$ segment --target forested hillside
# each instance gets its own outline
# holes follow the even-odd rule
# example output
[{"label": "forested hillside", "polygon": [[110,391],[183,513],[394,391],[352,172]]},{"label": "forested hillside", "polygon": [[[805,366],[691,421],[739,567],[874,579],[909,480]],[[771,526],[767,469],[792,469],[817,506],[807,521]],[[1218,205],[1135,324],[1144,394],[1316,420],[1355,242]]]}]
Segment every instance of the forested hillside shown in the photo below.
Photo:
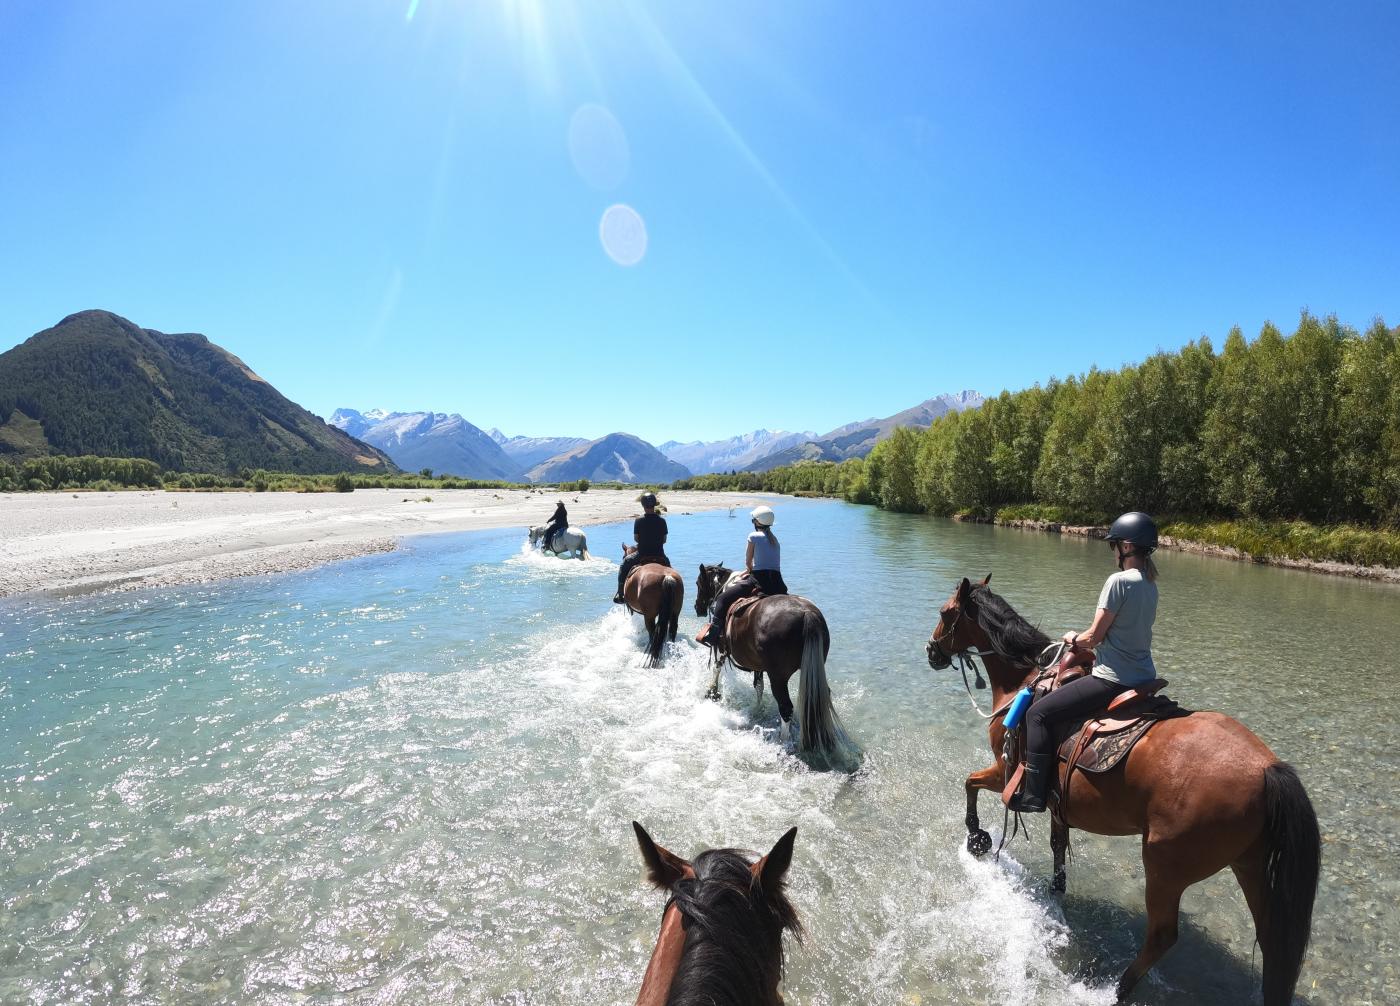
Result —
[{"label": "forested hillside", "polygon": [[862,461],[793,466],[760,475],[687,480],[686,485],[822,492],[901,511],[992,515],[1002,508],[1028,502],[1073,513],[1111,514],[1132,508],[1167,514],[1340,522],[1400,527],[1400,332],[1377,320],[1365,333],[1305,313],[1290,337],[1267,324],[1252,343],[1236,328],[1218,353],[1206,338],[1117,371],[1097,371],[998,396],[975,410],[945,414],[924,430],[900,429]]},{"label": "forested hillside", "polygon": [[57,454],[151,459],[167,469],[228,473],[249,467],[295,472],[392,471],[394,467],[382,453],[328,425],[283,396],[230,353],[196,334],[170,335],[141,328],[107,311],[86,311],[71,316],[0,356],[0,453],[23,457]]}]

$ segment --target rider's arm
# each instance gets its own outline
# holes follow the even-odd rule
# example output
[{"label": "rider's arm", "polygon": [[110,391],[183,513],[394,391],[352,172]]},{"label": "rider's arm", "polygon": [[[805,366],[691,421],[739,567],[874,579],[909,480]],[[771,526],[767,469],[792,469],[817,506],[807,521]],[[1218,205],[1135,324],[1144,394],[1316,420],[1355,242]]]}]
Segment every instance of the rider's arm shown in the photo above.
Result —
[{"label": "rider's arm", "polygon": [[1063,638],[1067,643],[1076,648],[1095,648],[1102,642],[1116,617],[1116,613],[1103,608],[1098,608],[1093,623],[1090,628],[1082,632],[1067,632]]},{"label": "rider's arm", "polygon": [[754,544],[751,539],[747,544],[745,565],[747,571],[752,572],[754,559]]}]

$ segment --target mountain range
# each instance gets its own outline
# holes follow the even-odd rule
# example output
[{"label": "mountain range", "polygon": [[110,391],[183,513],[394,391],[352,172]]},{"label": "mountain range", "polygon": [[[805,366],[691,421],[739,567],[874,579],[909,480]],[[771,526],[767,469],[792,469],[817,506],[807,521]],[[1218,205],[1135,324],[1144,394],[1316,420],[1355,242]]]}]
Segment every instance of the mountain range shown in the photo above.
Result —
[{"label": "mountain range", "polygon": [[141,327],[108,311],[88,310],[69,316],[0,356],[0,453],[26,456],[50,454],[147,458],[168,469],[230,474],[244,468],[313,473],[396,470],[387,455],[333,427],[283,396],[235,355],[197,334],[167,334]]},{"label": "mountain range", "polygon": [[518,481],[524,470],[519,462],[509,456],[492,437],[459,415],[432,412],[390,413],[375,408],[362,413],[352,409],[338,409],[329,419],[329,424],[382,450],[407,471],[418,471],[426,468],[438,473],[448,473],[468,478]]},{"label": "mountain range", "polygon": [[0,356],[0,455],[86,454],[148,458],[168,469],[230,473],[247,467],[296,472],[431,470],[467,478],[546,482],[579,480],[666,483],[694,474],[733,470],[763,470],[805,459],[838,461],[865,455],[898,426],[925,427],[940,415],[981,405],[982,396],[970,391],[937,396],[892,416],[847,424],[819,437],[807,432],[760,430],[716,441],[665,442],[660,448],[622,431],[599,438],[507,436],[498,429],[484,431],[456,413],[338,409],[328,424],[283,396],[237,357],[199,334],[166,334],[138,326],[110,312],[94,310],[71,315]]},{"label": "mountain range", "polygon": [[762,471],[806,460],[838,461],[867,456],[878,441],[885,439],[897,428],[903,426],[926,428],[938,417],[952,411],[962,411],[980,406],[985,399],[975,391],[965,390],[954,394],[943,394],[883,419],[873,418],[843,425],[822,436],[768,454],[750,463],[745,470]]},{"label": "mountain range", "polygon": [[687,468],[694,474],[702,474],[740,470],[772,454],[816,438],[817,434],[809,432],[772,431],[761,429],[753,432],[715,441],[694,441],[685,443],[670,441],[661,444],[658,449],[669,458]]}]

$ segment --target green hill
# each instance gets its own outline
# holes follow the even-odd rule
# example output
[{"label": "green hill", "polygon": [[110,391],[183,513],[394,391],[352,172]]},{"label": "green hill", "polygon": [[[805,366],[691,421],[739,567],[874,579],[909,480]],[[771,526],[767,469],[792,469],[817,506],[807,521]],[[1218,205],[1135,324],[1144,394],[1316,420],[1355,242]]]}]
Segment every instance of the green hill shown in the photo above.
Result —
[{"label": "green hill", "polygon": [[199,334],[166,334],[141,328],[110,312],[94,310],[74,314],[0,356],[0,457],[50,454],[148,458],[168,469],[222,473],[248,468],[296,472],[397,471],[385,454],[335,428],[284,397],[236,357]]}]

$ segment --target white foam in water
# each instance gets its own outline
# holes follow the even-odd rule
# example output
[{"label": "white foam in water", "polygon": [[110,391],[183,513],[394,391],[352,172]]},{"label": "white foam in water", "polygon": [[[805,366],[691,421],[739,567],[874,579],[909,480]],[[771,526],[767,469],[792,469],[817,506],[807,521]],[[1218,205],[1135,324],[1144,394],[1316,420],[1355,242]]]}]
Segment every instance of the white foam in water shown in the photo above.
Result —
[{"label": "white foam in water", "polygon": [[617,576],[617,563],[590,551],[588,558],[583,560],[545,553],[526,542],[521,542],[518,553],[505,559],[503,564],[511,574],[521,575],[528,579],[548,578],[559,579],[570,577],[600,577],[604,575]]}]

